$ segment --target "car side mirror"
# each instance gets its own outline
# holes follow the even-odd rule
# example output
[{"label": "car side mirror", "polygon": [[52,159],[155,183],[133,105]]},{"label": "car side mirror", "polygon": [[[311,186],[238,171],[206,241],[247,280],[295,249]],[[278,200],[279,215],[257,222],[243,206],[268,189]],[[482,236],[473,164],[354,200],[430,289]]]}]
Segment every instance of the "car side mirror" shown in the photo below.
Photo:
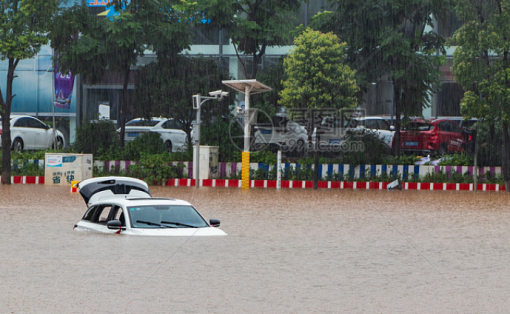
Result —
[{"label": "car side mirror", "polygon": [[216,219],[210,219],[210,225],[213,227],[219,227],[220,225],[220,220]]},{"label": "car side mirror", "polygon": [[123,228],[122,223],[121,224],[120,220],[109,220],[106,225],[108,229],[113,229],[117,230],[121,228],[122,228],[125,229],[125,227]]},{"label": "car side mirror", "polygon": [[395,131],[395,128],[392,124],[390,127],[390,131]]}]

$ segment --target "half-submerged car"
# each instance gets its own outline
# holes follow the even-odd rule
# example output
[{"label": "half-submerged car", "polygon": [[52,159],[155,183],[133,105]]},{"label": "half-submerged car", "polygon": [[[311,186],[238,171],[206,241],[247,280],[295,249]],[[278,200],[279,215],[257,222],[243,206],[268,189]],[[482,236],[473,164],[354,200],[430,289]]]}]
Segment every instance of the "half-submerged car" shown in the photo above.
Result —
[{"label": "half-submerged car", "polygon": [[80,221],[75,226],[75,230],[81,230],[117,234],[156,236],[214,236],[227,235],[219,227],[220,221],[216,219],[210,219],[209,224],[204,218],[190,203],[182,200],[166,198],[153,198],[145,181],[127,177],[99,177],[85,180],[78,183],[80,193],[88,207],[87,211]]}]

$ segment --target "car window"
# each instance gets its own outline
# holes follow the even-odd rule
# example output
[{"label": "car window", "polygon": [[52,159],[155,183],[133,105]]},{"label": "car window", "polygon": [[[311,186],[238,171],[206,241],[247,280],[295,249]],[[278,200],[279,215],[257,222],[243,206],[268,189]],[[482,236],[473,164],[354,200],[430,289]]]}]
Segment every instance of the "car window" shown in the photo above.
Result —
[{"label": "car window", "polygon": [[159,120],[151,119],[153,120],[138,119],[140,120],[132,120],[127,123],[126,122],[126,126],[147,126],[151,127],[156,125],[161,121]]},{"label": "car window", "polygon": [[462,133],[462,128],[457,125],[457,124],[453,122],[449,122],[450,126],[451,132],[460,133]]},{"label": "car window", "polygon": [[31,118],[27,118],[28,122],[28,127],[33,128],[38,128],[45,129],[46,127],[46,125],[39,121],[35,119]]},{"label": "car window", "polygon": [[409,130],[420,131],[428,131],[433,129],[433,125],[429,124],[430,123],[416,122],[410,122],[408,125],[407,129]]},{"label": "car window", "polygon": [[356,128],[359,124],[360,126],[359,121],[353,119],[349,120],[344,120],[344,126],[350,128]]},{"label": "car window", "polygon": [[276,116],[272,118],[272,122],[274,127],[285,127],[287,124],[289,120],[287,118],[283,117]]},{"label": "car window", "polygon": [[163,129],[180,129],[179,125],[177,121],[173,119],[169,119],[171,120],[167,120],[162,126]]},{"label": "car window", "polygon": [[[159,223],[173,227],[180,227],[178,224],[182,224],[191,225],[197,227],[204,227],[208,226],[206,222],[191,205],[154,205],[152,206],[144,206],[128,207],[128,211],[130,218],[131,224],[133,228],[160,228]],[[172,223],[179,223],[172,226]]]},{"label": "car window", "polygon": [[96,218],[97,216],[97,221],[95,222],[102,223],[106,223],[109,219],[108,220],[111,210],[112,210],[112,206],[108,205],[104,205],[99,207],[97,213]]},{"label": "car window", "polygon": [[452,132],[451,125],[451,123],[447,121],[443,121],[443,122],[438,123],[438,126],[442,131],[447,132]]},{"label": "car window", "polygon": [[20,118],[15,122],[14,127],[28,127],[28,118]]},{"label": "car window", "polygon": [[391,128],[390,129],[390,124],[385,120],[381,120],[383,119],[379,120],[378,121],[380,129],[386,130],[390,130]]},{"label": "car window", "polygon": [[378,126],[377,120],[372,119],[368,119],[366,120],[365,121],[365,127],[369,129],[379,129],[379,124]]},{"label": "car window", "polygon": [[96,214],[97,206],[90,206],[86,213],[85,214],[82,218],[82,220],[92,221],[91,220],[93,219],[95,212]]}]

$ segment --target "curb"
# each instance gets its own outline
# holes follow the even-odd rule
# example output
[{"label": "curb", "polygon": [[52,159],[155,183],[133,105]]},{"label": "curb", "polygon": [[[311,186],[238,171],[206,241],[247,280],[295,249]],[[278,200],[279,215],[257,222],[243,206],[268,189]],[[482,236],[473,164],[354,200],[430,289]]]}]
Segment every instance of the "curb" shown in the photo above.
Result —
[{"label": "curb", "polygon": [[[448,183],[402,182],[402,190],[436,190],[447,191],[474,191],[474,183]],[[318,181],[318,189],[337,189],[370,190],[387,190],[387,185],[392,182],[370,182],[336,181]],[[242,180],[216,179],[202,179],[199,186],[208,187],[224,187],[241,188]],[[45,181],[43,176],[11,176],[11,184],[44,184]],[[313,181],[285,181],[281,180],[281,188],[300,189],[309,189],[313,188]],[[271,188],[276,189],[277,184],[277,180],[250,180],[250,188]],[[180,186],[195,187],[195,179],[169,179],[165,182],[165,186]],[[498,184],[489,184],[481,183],[477,185],[477,191],[505,191],[505,186]],[[0,176],[0,183],[3,181]]]}]

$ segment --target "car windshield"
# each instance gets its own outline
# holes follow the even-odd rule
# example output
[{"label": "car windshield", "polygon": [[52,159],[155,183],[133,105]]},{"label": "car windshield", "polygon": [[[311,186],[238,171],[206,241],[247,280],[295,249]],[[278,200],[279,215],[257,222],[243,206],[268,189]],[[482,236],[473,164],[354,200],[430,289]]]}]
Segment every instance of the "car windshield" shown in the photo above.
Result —
[{"label": "car windshield", "polygon": [[161,121],[159,120],[146,120],[140,119],[142,120],[132,120],[126,123],[126,126],[147,126],[151,127],[156,125]]},{"label": "car windshield", "polygon": [[127,207],[132,228],[182,228],[191,227],[195,228],[204,227],[208,227],[207,223],[191,205],[148,205],[146,206],[139,206]]},{"label": "car windshield", "polygon": [[412,122],[410,123],[409,123],[407,128],[408,130],[423,131],[428,131],[433,129],[433,125],[429,124],[430,123],[416,122]]}]

